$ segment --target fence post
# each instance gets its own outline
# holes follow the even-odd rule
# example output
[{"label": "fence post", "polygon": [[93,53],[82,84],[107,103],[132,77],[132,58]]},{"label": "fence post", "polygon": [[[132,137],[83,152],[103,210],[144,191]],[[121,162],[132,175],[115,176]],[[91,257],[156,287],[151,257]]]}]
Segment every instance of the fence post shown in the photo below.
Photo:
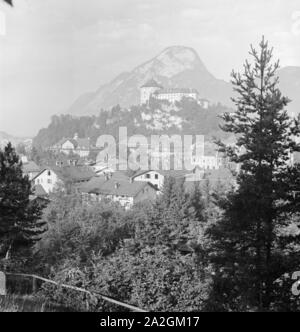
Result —
[{"label": "fence post", "polygon": [[36,293],[37,291],[37,280],[34,276],[32,279],[32,287],[33,293]]},{"label": "fence post", "polygon": [[5,296],[7,295],[6,284],[6,277],[5,273],[0,271],[0,294],[1,296]]}]

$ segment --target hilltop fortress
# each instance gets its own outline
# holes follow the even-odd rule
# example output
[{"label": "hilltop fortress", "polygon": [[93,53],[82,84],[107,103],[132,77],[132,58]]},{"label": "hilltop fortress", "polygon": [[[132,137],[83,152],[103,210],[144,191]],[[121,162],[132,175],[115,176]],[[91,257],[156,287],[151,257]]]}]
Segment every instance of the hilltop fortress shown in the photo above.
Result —
[{"label": "hilltop fortress", "polygon": [[166,100],[172,104],[179,102],[184,98],[190,98],[196,100],[203,108],[207,109],[209,106],[209,100],[199,98],[199,94],[196,89],[180,88],[172,88],[164,89],[164,87],[159,84],[153,79],[151,79],[145,84],[140,88],[141,92],[141,106],[149,103],[150,98],[154,98],[158,100]]}]

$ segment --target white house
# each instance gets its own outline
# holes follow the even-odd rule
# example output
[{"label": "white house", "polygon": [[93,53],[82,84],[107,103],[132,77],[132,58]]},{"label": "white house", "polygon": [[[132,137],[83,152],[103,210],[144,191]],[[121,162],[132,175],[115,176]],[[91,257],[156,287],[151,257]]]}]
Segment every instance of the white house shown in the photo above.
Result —
[{"label": "white house", "polygon": [[68,182],[74,184],[80,184],[85,183],[95,176],[95,172],[91,169],[87,167],[79,167],[69,166],[67,167],[53,167],[44,169],[32,180],[34,185],[36,186],[40,185],[44,190],[48,194],[54,191],[60,186],[65,184]]},{"label": "white house", "polygon": [[171,177],[177,179],[182,179],[190,181],[194,181],[197,177],[198,180],[199,176],[197,169],[195,168],[193,172],[185,170],[158,170],[140,171],[135,174],[132,178],[133,181],[138,182],[147,182],[157,189],[160,190],[162,189],[166,178]]},{"label": "white house", "polygon": [[88,157],[92,149],[92,145],[90,139],[91,138],[79,138],[77,134],[75,134],[74,138],[64,138],[49,149],[57,153],[63,153],[67,155],[71,154],[75,154],[81,156],[79,157],[84,158]]},{"label": "white house", "polygon": [[156,171],[146,171],[142,172],[138,172],[133,178],[134,181],[139,182],[145,182],[150,183],[156,188],[160,190],[162,189],[164,183],[165,177],[166,176],[160,173],[162,172]]},{"label": "white house", "polygon": [[50,169],[45,169],[38,174],[33,180],[34,185],[37,186],[41,186],[46,193],[48,194],[54,191],[59,185],[59,184],[63,185],[63,181],[60,178],[57,172],[49,168]]}]

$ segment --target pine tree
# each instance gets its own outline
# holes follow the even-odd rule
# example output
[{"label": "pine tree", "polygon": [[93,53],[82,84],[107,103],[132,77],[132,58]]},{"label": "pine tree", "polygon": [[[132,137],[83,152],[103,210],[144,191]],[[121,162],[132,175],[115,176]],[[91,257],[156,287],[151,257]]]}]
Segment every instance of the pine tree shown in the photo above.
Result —
[{"label": "pine tree", "polygon": [[276,73],[279,68],[279,62],[273,63],[273,50],[269,48],[268,44],[263,38],[258,51],[251,46],[250,56],[254,59],[253,63],[246,61],[243,74],[232,72],[232,82],[237,95],[233,100],[237,110],[233,113],[227,113],[222,116],[225,123],[222,129],[227,132],[235,134],[237,138],[236,147],[228,147],[218,142],[222,149],[232,161],[241,165],[241,171],[238,177],[238,189],[230,194],[223,202],[224,215],[208,232],[212,236],[214,253],[213,262],[216,270],[215,287],[215,295],[226,310],[270,310],[274,295],[273,289],[275,280],[286,272],[286,258],[279,248],[277,234],[279,229],[287,226],[288,221],[287,214],[294,204],[290,179],[290,170],[288,165],[289,155],[298,148],[293,139],[293,135],[299,135],[299,130],[295,122],[290,119],[286,110],[289,100],[280,93],[278,86],[279,80]]},{"label": "pine tree", "polygon": [[0,247],[0,255],[8,257],[10,253],[16,252],[19,249],[24,247],[33,245],[39,238],[43,232],[45,224],[39,220],[42,212],[42,207],[35,200],[30,200],[30,196],[32,195],[31,184],[27,176],[23,176],[22,169],[22,164],[11,144],[9,143],[2,152],[0,149]]}]

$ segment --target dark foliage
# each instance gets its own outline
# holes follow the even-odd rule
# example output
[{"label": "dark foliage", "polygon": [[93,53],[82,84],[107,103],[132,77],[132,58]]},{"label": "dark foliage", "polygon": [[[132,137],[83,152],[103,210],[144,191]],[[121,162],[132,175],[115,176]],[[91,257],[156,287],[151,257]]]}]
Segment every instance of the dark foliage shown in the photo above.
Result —
[{"label": "dark foliage", "polygon": [[299,135],[298,124],[290,119],[286,110],[289,100],[281,94],[278,88],[278,78],[276,74],[279,67],[278,63],[272,64],[272,51],[263,39],[257,52],[253,47],[250,53],[255,61],[253,65],[246,61],[243,74],[233,73],[233,84],[239,96],[234,100],[237,110],[233,113],[226,113],[223,117],[225,124],[222,128],[227,132],[235,134],[238,138],[236,147],[227,147],[219,143],[231,160],[241,165],[241,172],[238,178],[238,189],[223,200],[221,206],[224,211],[224,215],[210,230],[213,250],[212,259],[215,269],[215,301],[221,310],[271,310],[273,304],[278,298],[278,291],[275,291],[275,282],[284,274],[298,268],[300,262],[296,257],[298,237],[289,237],[283,236],[293,224],[297,230],[295,221],[291,214],[295,210],[296,202],[295,192],[300,192],[299,181],[294,181],[300,176],[298,168],[291,169],[288,163],[290,153],[298,149],[292,135]]},{"label": "dark foliage", "polygon": [[1,256],[5,255],[8,251],[12,253],[17,251],[21,248],[31,246],[39,239],[44,230],[45,223],[40,221],[42,208],[38,202],[29,198],[32,195],[31,184],[27,176],[23,176],[22,169],[22,165],[15,151],[9,143],[2,152],[0,149],[0,230]]},{"label": "dark foliage", "polygon": [[[77,117],[69,115],[53,116],[50,124],[47,128],[40,130],[34,141],[34,146],[38,148],[47,148],[53,145],[63,138],[73,138],[76,133],[81,137],[90,137],[93,143],[95,144],[99,136],[104,134],[114,136],[117,140],[119,133],[119,126],[127,127],[128,135],[142,134],[148,136],[155,134],[183,134],[192,134],[205,135],[209,137],[216,136],[220,138],[227,137],[219,128],[221,120],[217,117],[228,109],[221,105],[213,105],[208,109],[204,109],[192,100],[186,99],[174,106],[167,105],[163,102],[156,101],[147,106],[132,106],[131,109],[122,109],[119,105],[108,111],[102,110],[98,116],[87,116]],[[145,120],[143,114],[151,117],[157,110],[163,118],[162,122],[166,122],[169,125],[162,129],[154,128],[153,124],[153,120]],[[181,128],[174,124],[169,126],[170,116],[174,116],[183,120]]]}]

